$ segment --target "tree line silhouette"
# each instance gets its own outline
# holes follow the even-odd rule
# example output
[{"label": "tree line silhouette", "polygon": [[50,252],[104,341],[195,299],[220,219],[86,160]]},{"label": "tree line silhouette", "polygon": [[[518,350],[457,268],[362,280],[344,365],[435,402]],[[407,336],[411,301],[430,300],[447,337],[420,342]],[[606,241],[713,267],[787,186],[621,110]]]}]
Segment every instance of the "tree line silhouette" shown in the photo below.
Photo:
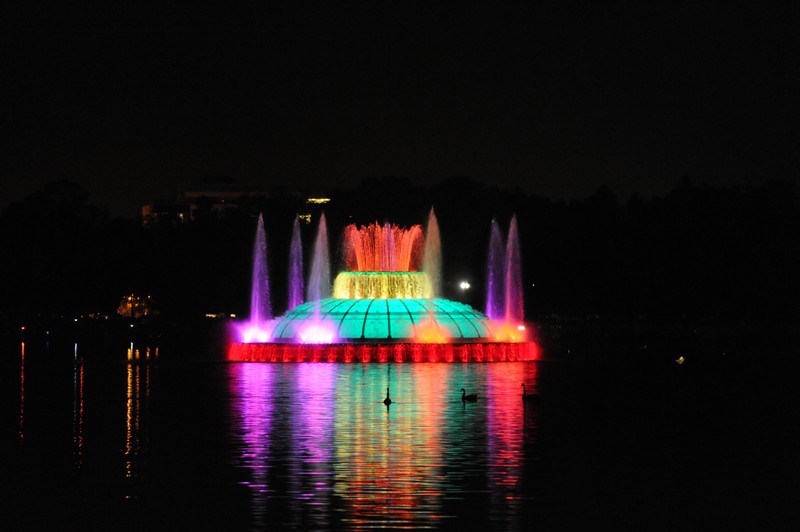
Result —
[{"label": "tree line silhouette", "polygon": [[[207,211],[190,223],[143,226],[140,220],[115,218],[95,206],[79,184],[65,181],[49,183],[44,189],[7,206],[0,215],[3,285],[0,312],[4,329],[13,329],[26,320],[63,318],[98,313],[113,315],[121,297],[127,293],[152,294],[160,304],[162,316],[176,318],[210,312],[248,314],[252,246],[258,212],[264,213],[274,310],[284,311],[291,227],[297,213],[313,212],[312,223],[302,226],[307,268],[320,209],[326,213],[334,273],[337,269],[338,237],[347,223],[393,222],[403,225],[424,224],[432,206],[439,221],[443,252],[444,295],[483,308],[486,257],[491,218],[507,229],[512,214],[518,216],[527,318],[545,322],[554,318],[691,323],[797,323],[799,290],[797,248],[800,211],[794,186],[780,181],[736,187],[710,186],[683,177],[667,195],[645,199],[634,195],[623,204],[606,185],[584,200],[554,200],[516,190],[503,190],[466,177],[452,177],[430,186],[415,185],[409,178],[391,177],[366,178],[354,189],[329,189],[330,204],[310,207],[303,196],[275,188],[269,195],[243,197],[236,209],[218,217]],[[462,278],[473,286],[466,291],[457,288]]]}]

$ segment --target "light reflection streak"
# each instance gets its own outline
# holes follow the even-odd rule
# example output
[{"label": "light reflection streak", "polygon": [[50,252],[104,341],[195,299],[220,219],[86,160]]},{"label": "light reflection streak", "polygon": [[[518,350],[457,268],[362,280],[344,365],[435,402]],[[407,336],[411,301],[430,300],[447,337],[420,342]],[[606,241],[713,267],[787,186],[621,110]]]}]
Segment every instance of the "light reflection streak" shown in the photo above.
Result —
[{"label": "light reflection streak", "polygon": [[134,477],[136,473],[135,457],[138,452],[138,422],[139,422],[136,393],[138,385],[138,373],[139,367],[128,363],[127,368],[126,407],[126,424],[125,461],[125,477],[130,478]]},{"label": "light reflection streak", "polygon": [[[126,431],[124,457],[125,479],[134,479],[140,477],[141,458],[147,442],[147,420],[149,408],[150,392],[151,366],[146,364],[128,362],[127,367],[126,404]],[[133,495],[128,495],[129,499]]]},{"label": "light reflection streak", "polygon": [[304,459],[291,462],[295,470],[292,474],[296,480],[294,490],[303,506],[294,515],[304,514],[305,523],[295,523],[296,526],[308,525],[310,520],[316,529],[331,526],[326,521],[333,485],[333,476],[330,469],[331,457],[331,442],[334,417],[331,412],[332,405],[330,399],[334,397],[336,368],[327,364],[306,363],[298,365],[295,392],[296,396],[305,398],[304,408],[293,410],[292,422],[293,448]]},{"label": "light reflection streak", "polygon": [[351,406],[348,410],[337,410],[334,441],[336,460],[333,465],[339,480],[333,490],[346,506],[347,524],[358,527],[384,523],[400,526],[424,523],[431,527],[439,513],[443,488],[440,473],[442,454],[438,417],[443,408],[442,390],[446,385],[448,367],[432,364],[417,364],[404,367],[410,371],[395,371],[395,375],[389,377],[393,402],[388,411],[380,402],[385,394],[383,371],[388,365],[371,365],[362,372],[351,372],[351,383],[338,382],[336,403]]},{"label": "light reflection streak", "polygon": [[25,437],[25,425],[24,421],[25,407],[25,342],[21,342],[20,369],[20,387],[19,410],[18,437],[18,443],[23,444]]},{"label": "light reflection streak", "polygon": [[242,465],[250,474],[250,479],[242,483],[250,488],[252,495],[253,527],[257,529],[265,529],[268,524],[268,506],[270,489],[269,474],[272,466],[271,445],[272,420],[274,404],[272,390],[275,366],[264,364],[233,364],[232,394],[234,398],[234,406],[233,417],[239,427],[238,432],[242,439],[240,443],[242,449],[241,460]]},{"label": "light reflection streak", "polygon": [[[521,397],[522,391],[521,383],[525,382],[530,389],[536,389],[536,364],[509,363],[501,366],[489,364],[488,447],[490,457],[489,468],[488,489],[492,497],[491,509],[503,509],[505,514],[518,515],[522,501],[522,468],[524,460],[524,431],[518,429],[527,421],[525,405]],[[506,511],[510,507],[514,509],[510,512]]]},{"label": "light reflection streak", "polygon": [[84,366],[83,361],[78,358],[78,353],[77,342],[74,346],[73,375],[73,460],[74,466],[79,470],[83,464],[83,452],[84,440],[83,431],[84,409]]}]

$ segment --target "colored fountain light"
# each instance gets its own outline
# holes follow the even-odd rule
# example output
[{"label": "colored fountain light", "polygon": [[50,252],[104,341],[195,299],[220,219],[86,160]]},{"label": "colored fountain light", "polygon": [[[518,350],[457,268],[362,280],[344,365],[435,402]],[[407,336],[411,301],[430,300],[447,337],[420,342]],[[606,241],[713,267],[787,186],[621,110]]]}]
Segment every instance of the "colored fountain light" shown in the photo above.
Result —
[{"label": "colored fountain light", "polygon": [[300,219],[296,216],[293,224],[292,237],[290,246],[289,269],[289,283],[288,308],[292,308],[302,303],[304,291],[303,262],[302,246],[300,228]]},{"label": "colored fountain light", "polygon": [[247,323],[239,328],[239,333],[242,341],[246,343],[267,342],[271,339],[271,332],[270,328],[263,325],[260,326],[252,323]]},{"label": "colored fountain light", "polygon": [[433,296],[433,289],[428,276],[425,272],[340,272],[335,279],[333,289],[333,297],[340,299],[350,299],[371,298],[386,299],[429,298]]},{"label": "colored fountain light", "polygon": [[348,225],[344,231],[344,245],[345,267],[348,271],[369,272],[400,272],[419,271],[422,262],[423,242],[423,234],[421,225],[415,225],[408,229],[397,225],[387,224],[381,225],[376,222],[370,225],[358,227],[354,224]]},{"label": "colored fountain light", "polygon": [[312,321],[299,328],[297,335],[302,343],[307,344],[328,344],[332,343],[335,337],[335,332],[329,323],[319,322],[314,322]]},{"label": "colored fountain light", "polygon": [[267,264],[267,247],[266,234],[262,215],[259,215],[253,252],[253,261],[250,322],[254,325],[260,325],[271,319],[272,315]]},{"label": "colored fountain light", "polygon": [[490,244],[490,260],[498,263],[490,268],[503,269],[492,274],[496,279],[490,286],[486,296],[498,299],[487,303],[496,315],[488,316],[465,304],[440,297],[441,277],[441,247],[437,220],[432,209],[424,233],[420,224],[407,228],[391,224],[349,225],[344,230],[341,246],[346,270],[338,273],[331,289],[326,217],[321,215],[313,250],[312,263],[306,289],[307,301],[299,301],[302,285],[296,261],[302,260],[299,232],[292,232],[288,311],[278,318],[271,319],[266,258],[266,234],[261,217],[256,231],[250,320],[238,326],[238,340],[230,345],[227,358],[232,361],[297,362],[478,362],[534,360],[540,356],[537,344],[530,340],[522,318],[521,279],[516,218],[512,219],[506,244]]}]

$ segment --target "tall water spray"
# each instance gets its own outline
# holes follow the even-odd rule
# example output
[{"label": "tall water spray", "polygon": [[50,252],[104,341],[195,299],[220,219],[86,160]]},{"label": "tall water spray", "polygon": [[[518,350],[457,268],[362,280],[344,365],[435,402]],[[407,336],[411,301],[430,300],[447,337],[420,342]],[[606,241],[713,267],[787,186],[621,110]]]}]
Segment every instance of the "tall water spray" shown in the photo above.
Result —
[{"label": "tall water spray", "polygon": [[331,296],[330,265],[327,231],[325,215],[323,213],[320,218],[319,224],[314,246],[311,271],[308,282],[307,293],[307,300],[312,301],[317,301]]},{"label": "tall water spray", "polygon": [[521,266],[521,259],[516,214],[511,219],[507,238],[505,262],[505,319],[510,322],[518,323],[523,321],[524,317],[524,309],[522,289]]},{"label": "tall water spray", "polygon": [[493,218],[491,222],[487,262],[486,289],[486,315],[491,319],[496,320],[503,319],[505,312],[505,280],[506,276],[505,259],[506,252],[501,232],[497,220]]},{"label": "tall water spray", "polygon": [[304,286],[304,280],[303,257],[299,217],[295,217],[293,226],[290,250],[289,276],[288,309],[292,309],[303,302]]},{"label": "tall water spray", "polygon": [[426,272],[431,283],[432,297],[437,297],[441,295],[442,275],[442,264],[440,236],[437,218],[436,218],[433,207],[430,211],[426,228],[424,252],[423,257],[422,270]]},{"label": "tall water spray", "polygon": [[264,227],[263,216],[259,214],[253,252],[253,265],[251,291],[251,302],[250,323],[257,325],[262,324],[272,319],[267,262],[267,248],[266,235]]},{"label": "tall water spray", "polygon": [[354,223],[345,227],[342,246],[344,257],[345,269],[349,271],[370,272],[396,272],[419,271],[424,241],[423,231],[421,225],[415,225],[408,229],[390,224],[381,225],[376,222],[367,226],[357,227]]}]

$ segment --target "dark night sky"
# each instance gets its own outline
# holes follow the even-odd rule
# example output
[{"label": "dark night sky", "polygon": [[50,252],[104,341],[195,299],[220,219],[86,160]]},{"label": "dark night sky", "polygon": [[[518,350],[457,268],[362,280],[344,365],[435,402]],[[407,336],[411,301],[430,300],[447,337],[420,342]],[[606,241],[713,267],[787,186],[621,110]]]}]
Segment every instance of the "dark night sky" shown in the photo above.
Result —
[{"label": "dark night sky", "polygon": [[512,3],[365,2],[336,5],[297,2],[238,4],[228,2],[160,3],[150,7],[138,2],[30,2],[2,7],[3,131],[4,149],[0,209],[57,179],[77,180],[91,195],[90,202],[121,215],[137,215],[142,203],[171,195],[205,175],[225,175],[255,186],[348,187],[371,175],[401,175],[423,184],[451,175],[466,175],[507,188],[515,186],[552,198],[585,197],[605,182],[624,200],[631,193],[664,195],[684,173],[711,184],[741,184],[774,178],[798,183],[798,7],[777,10],[760,4],[545,1]]}]

